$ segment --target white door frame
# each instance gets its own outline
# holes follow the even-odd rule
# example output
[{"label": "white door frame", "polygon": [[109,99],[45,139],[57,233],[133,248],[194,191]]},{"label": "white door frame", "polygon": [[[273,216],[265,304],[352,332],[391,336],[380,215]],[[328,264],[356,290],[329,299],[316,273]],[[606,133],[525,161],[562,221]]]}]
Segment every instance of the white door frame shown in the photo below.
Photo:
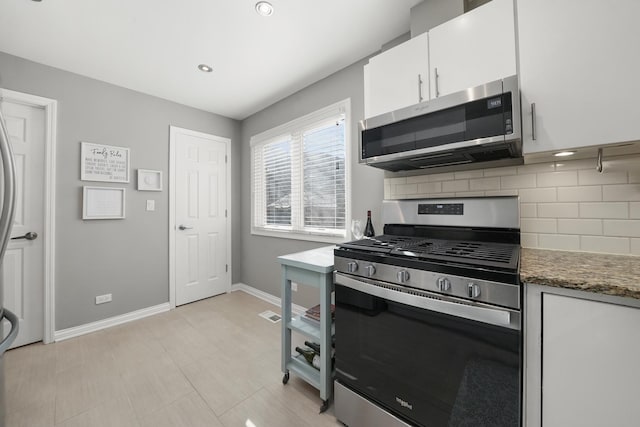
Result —
[{"label": "white door frame", "polygon": [[44,244],[44,318],[43,341],[46,344],[53,342],[55,329],[55,209],[56,169],[56,144],[57,122],[57,101],[52,99],[14,91],[6,89],[0,89],[0,99],[44,109],[45,115],[45,143],[44,202]]},{"label": "white door frame", "polygon": [[231,278],[232,274],[231,253],[231,218],[233,218],[231,210],[231,166],[230,147],[231,139],[201,132],[191,130],[170,125],[170,134],[169,145],[170,153],[169,176],[169,301],[171,309],[176,308],[176,299],[175,295],[176,289],[175,271],[176,267],[175,250],[175,237],[176,223],[175,219],[176,197],[175,192],[176,148],[177,146],[175,138],[177,131],[194,136],[212,139],[225,143],[226,175],[226,207],[227,211],[226,232],[227,238],[226,259],[226,263],[229,267],[229,271],[227,275],[227,294],[231,289]]}]

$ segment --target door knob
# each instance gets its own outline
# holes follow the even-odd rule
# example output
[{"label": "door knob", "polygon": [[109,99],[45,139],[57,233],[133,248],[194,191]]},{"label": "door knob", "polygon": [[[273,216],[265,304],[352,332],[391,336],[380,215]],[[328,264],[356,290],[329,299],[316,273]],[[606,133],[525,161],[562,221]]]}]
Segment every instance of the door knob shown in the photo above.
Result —
[{"label": "door knob", "polygon": [[28,232],[22,236],[12,237],[11,240],[17,240],[22,239],[31,240],[35,240],[38,236],[39,235],[35,232]]},{"label": "door knob", "polygon": [[181,224],[181,225],[178,226],[178,229],[184,231],[184,230],[193,229],[193,227],[191,226],[186,226]]}]

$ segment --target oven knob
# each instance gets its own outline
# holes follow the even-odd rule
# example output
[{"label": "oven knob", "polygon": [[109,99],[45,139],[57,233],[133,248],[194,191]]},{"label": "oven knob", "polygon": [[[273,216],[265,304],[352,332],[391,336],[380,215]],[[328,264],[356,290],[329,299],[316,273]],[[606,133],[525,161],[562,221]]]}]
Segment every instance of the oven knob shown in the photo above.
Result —
[{"label": "oven knob", "polygon": [[448,291],[451,287],[451,283],[450,282],[447,278],[442,277],[437,279],[437,289],[442,292]]},{"label": "oven knob", "polygon": [[480,287],[476,284],[472,282],[468,284],[468,294],[469,298],[475,298],[479,297],[481,292]]},{"label": "oven knob", "polygon": [[358,266],[357,262],[348,262],[347,267],[347,271],[350,273],[354,273],[358,270]]},{"label": "oven knob", "polygon": [[404,283],[408,281],[410,276],[409,277],[409,272],[405,270],[402,270],[397,272],[397,281],[401,283]]},{"label": "oven knob", "polygon": [[370,277],[374,275],[376,271],[375,267],[373,265],[369,265],[365,267],[365,273],[367,277]]}]

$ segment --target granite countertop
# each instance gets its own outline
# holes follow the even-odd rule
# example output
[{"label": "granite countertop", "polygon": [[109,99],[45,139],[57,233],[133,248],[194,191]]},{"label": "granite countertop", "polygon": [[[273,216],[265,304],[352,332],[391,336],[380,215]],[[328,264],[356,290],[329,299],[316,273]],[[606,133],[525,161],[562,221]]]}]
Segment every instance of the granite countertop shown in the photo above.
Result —
[{"label": "granite countertop", "polygon": [[561,251],[532,249],[522,248],[521,255],[520,275],[522,283],[528,283],[587,291],[602,294],[640,299],[640,257],[634,256],[614,255]]}]

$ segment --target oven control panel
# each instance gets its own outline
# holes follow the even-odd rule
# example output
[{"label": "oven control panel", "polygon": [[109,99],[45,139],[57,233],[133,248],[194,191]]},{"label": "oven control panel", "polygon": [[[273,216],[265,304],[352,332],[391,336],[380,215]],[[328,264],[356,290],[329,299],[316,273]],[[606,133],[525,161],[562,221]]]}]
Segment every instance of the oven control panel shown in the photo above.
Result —
[{"label": "oven control panel", "polygon": [[427,204],[420,203],[418,206],[418,215],[464,215],[464,203],[451,203],[441,204],[435,203],[431,204]]},{"label": "oven control panel", "polygon": [[380,282],[405,286],[450,296],[512,308],[518,310],[520,309],[520,286],[512,284],[491,281],[431,271],[398,266],[384,263],[346,258],[335,256],[334,265],[337,272],[346,273],[352,276]]}]

